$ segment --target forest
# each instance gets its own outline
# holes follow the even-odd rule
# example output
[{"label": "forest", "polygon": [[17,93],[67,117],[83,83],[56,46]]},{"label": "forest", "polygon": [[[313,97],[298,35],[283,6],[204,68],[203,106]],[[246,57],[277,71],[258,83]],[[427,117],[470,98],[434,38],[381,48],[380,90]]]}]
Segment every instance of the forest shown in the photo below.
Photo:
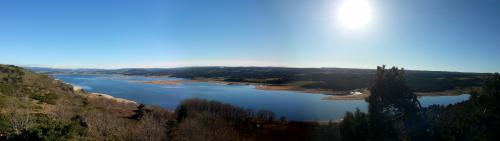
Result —
[{"label": "forest", "polygon": [[119,102],[102,97],[89,97],[87,93],[74,91],[71,86],[54,79],[47,75],[35,73],[19,67],[8,65],[0,65],[0,140],[215,140],[350,140],[497,140],[500,124],[500,105],[500,74],[487,74],[481,83],[481,89],[472,92],[469,100],[452,105],[422,107],[408,81],[412,73],[395,67],[389,68],[382,66],[375,69],[373,81],[369,87],[371,94],[366,100],[368,104],[368,112],[347,112],[342,121],[325,123],[317,122],[293,121],[288,120],[284,117],[277,117],[272,111],[246,109],[219,102],[200,99],[189,99],[184,101],[174,110],[163,109],[158,106]]}]

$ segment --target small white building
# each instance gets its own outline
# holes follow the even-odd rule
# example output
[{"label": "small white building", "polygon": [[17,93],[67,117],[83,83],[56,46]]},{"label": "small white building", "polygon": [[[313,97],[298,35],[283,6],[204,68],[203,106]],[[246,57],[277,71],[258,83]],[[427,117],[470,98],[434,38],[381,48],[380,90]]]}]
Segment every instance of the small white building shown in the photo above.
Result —
[{"label": "small white building", "polygon": [[361,95],[362,93],[358,91],[352,91],[351,90],[350,95]]}]

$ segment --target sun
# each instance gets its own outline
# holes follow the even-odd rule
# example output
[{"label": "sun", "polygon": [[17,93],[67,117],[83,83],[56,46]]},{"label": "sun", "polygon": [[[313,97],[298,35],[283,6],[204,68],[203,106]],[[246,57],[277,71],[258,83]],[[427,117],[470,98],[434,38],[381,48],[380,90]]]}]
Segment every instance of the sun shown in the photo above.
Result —
[{"label": "sun", "polygon": [[371,6],[368,0],[343,0],[340,4],[336,12],[337,12],[337,20],[339,24],[347,29],[351,30],[363,28],[367,26],[372,22],[373,18],[373,11]]}]

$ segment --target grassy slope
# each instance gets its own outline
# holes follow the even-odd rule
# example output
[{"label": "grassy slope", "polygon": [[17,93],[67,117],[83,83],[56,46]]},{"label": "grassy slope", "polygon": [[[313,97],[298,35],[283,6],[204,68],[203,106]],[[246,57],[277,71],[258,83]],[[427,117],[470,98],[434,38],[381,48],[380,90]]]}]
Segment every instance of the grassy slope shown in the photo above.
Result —
[{"label": "grassy slope", "polygon": [[[71,86],[53,79],[48,76],[34,73],[18,67],[5,65],[0,65],[0,139],[17,140],[89,140],[124,139],[130,140],[141,136],[144,132],[146,122],[138,122],[129,118],[133,113],[136,108],[135,104],[117,102],[111,99],[101,98],[90,98],[84,93],[74,92]],[[142,130],[130,130],[138,128]],[[165,110],[158,110],[159,113]]]}]

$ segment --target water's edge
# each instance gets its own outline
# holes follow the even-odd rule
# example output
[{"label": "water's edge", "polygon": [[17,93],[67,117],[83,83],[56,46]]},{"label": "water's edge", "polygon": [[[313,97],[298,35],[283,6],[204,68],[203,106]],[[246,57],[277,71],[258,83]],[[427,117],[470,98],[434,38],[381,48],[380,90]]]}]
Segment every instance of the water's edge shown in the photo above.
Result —
[{"label": "water's edge", "polygon": [[[363,100],[323,100],[324,94],[319,94],[303,93],[295,91],[284,91],[260,90],[251,85],[228,85],[206,82],[199,82],[185,83],[178,85],[168,85],[146,84],[137,81],[146,81],[168,79],[179,79],[177,78],[154,78],[139,76],[94,75],[54,75],[53,77],[73,85],[82,87],[86,91],[93,93],[101,93],[116,97],[150,105],[156,105],[170,109],[175,109],[182,100],[190,98],[199,98],[211,100],[215,100],[250,109],[259,110],[265,109],[275,112],[277,117],[284,116],[288,119],[295,120],[319,120],[324,121],[341,119],[344,115],[346,111],[353,111],[357,108],[363,111],[367,111],[368,104]],[[457,96],[426,96],[418,98],[424,107],[433,104],[451,104],[462,101],[467,100],[469,96],[465,94]]]}]

